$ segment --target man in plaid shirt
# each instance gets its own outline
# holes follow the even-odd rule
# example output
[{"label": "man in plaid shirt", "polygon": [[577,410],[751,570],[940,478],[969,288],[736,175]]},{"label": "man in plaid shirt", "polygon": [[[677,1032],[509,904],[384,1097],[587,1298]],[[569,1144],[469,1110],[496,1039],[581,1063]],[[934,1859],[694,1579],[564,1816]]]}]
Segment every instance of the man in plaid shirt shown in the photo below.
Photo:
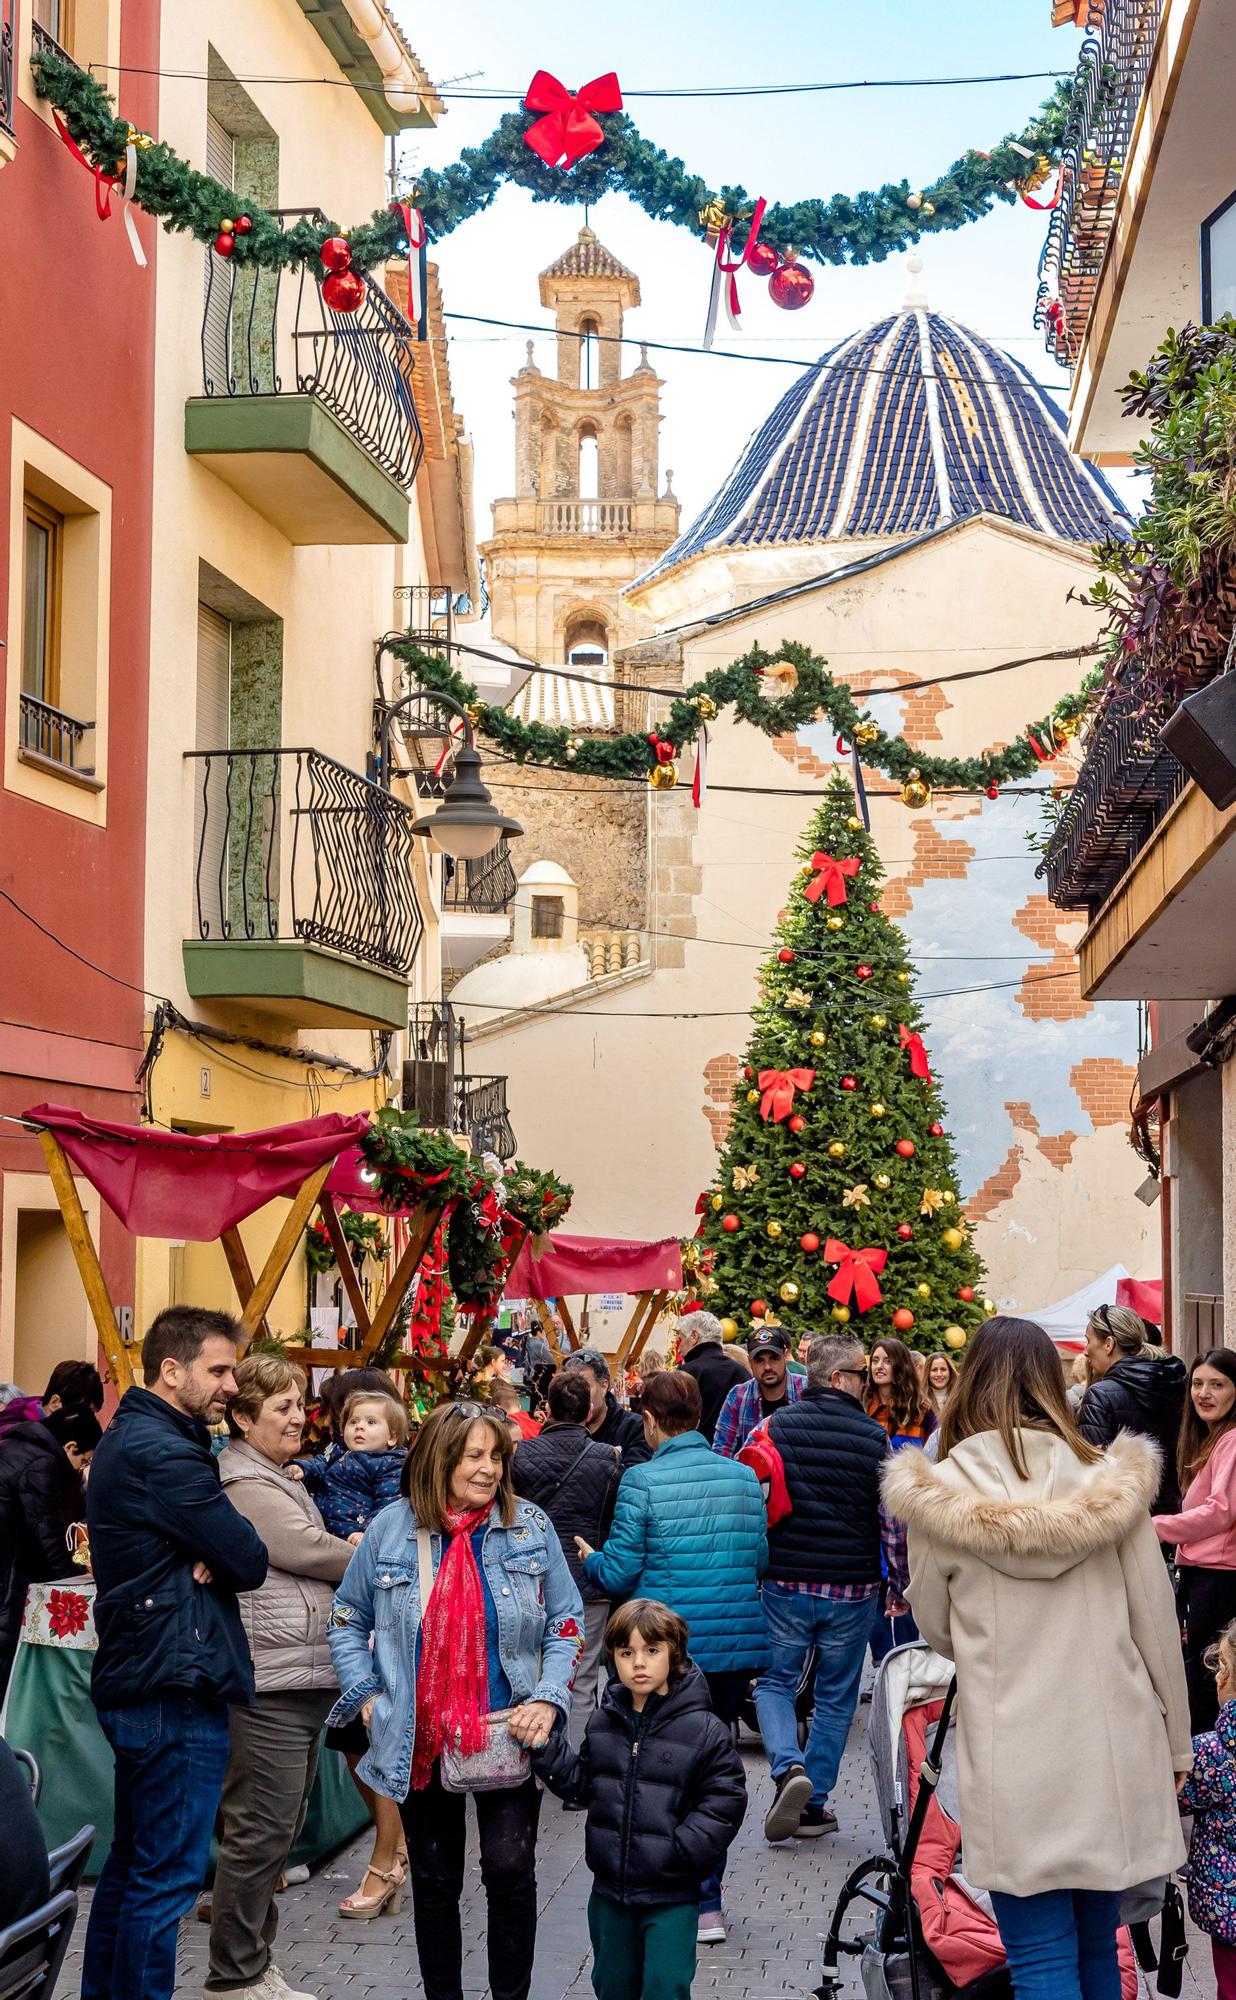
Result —
[{"label": "man in plaid shirt", "polygon": [[737,1385],[729,1391],[720,1411],[713,1440],[713,1450],[726,1457],[735,1458],[754,1430],[782,1406],[796,1402],[804,1386],[804,1378],[788,1374],[789,1338],[781,1328],[769,1327],[756,1332],[747,1343],[752,1379]]}]

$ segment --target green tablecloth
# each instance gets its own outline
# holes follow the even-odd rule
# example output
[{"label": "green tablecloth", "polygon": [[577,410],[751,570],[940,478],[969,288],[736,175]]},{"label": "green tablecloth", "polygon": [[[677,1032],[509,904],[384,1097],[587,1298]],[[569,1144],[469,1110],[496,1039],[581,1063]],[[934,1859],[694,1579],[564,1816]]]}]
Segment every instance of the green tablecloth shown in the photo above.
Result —
[{"label": "green tablecloth", "polygon": [[[110,1846],[113,1827],[113,1762],[111,1750],[99,1728],[88,1692],[93,1652],[23,1641],[18,1650],[9,1691],[4,1733],[10,1747],[30,1749],[39,1762],[43,1780],[39,1810],[49,1848],[64,1842],[89,1821],[97,1828],[87,1875],[97,1876]],[[293,1862],[314,1865],[357,1834],[367,1823],[367,1814],[339,1752],[323,1750],[304,1828],[291,1856]]]}]

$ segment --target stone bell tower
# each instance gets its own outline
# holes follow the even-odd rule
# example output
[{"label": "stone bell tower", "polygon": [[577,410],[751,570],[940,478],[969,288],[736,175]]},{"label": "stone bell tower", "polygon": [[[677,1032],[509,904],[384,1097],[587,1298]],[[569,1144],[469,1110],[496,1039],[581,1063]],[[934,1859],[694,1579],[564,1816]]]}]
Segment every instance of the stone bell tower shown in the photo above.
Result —
[{"label": "stone bell tower", "polygon": [[640,304],[639,280],[584,227],[573,245],[539,276],[541,304],[554,310],[557,330],[556,374],[547,376],[535,365],[530,341],[527,362],[515,378],[516,494],[493,503],[493,536],[484,547],[493,633],[523,654],[546,665],[564,663],[604,670],[619,647],[647,637],[652,625],[621,600],[621,589],[649,567],[678,534],[679,508],[666,474],[664,494],[659,494],[660,381],[643,351],[632,373],[622,373],[624,312]]}]

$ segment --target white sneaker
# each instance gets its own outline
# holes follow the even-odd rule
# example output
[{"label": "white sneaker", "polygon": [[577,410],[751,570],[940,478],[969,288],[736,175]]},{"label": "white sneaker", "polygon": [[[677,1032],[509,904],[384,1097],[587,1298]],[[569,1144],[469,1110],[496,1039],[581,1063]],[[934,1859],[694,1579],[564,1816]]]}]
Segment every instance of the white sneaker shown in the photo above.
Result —
[{"label": "white sneaker", "polygon": [[713,1910],[700,1912],[697,1927],[697,1942],[701,1944],[722,1943],[727,1940],[727,1930],[722,1910]]},{"label": "white sneaker", "polygon": [[209,1989],[204,1991],[202,2000],[317,2000],[317,1996],[291,1989],[282,1973],[272,1961],[267,1966],[260,1979],[255,1983],[247,1986],[227,1989]]}]

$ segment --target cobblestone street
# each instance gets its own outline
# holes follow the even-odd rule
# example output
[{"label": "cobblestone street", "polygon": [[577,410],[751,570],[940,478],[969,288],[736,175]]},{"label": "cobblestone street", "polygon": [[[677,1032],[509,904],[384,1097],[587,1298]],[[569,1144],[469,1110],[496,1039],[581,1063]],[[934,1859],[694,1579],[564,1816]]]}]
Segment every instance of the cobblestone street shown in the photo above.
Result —
[{"label": "cobblestone street", "polygon": [[[806,2000],[818,1978],[821,1942],[839,1886],[851,1868],[882,1845],[865,1739],[867,1704],[857,1716],[835,1800],[840,1825],[836,1836],[769,1848],[760,1831],[771,1788],[761,1746],[744,1732],[742,1748],[751,1792],[747,1818],[731,1856],[726,1882],[729,1940],[724,1946],[701,1947],[694,1994],[743,1996],[743,2000]],[[420,2000],[409,1896],[399,1917],[361,1925],[338,1919],[335,1906],[359,1881],[367,1839],[337,1854],[324,1870],[282,1895],[278,1961],[289,1982],[323,2000]],[[590,1884],[583,1858],[583,1816],[567,1813],[546,1797],[537,1859],[541,1921],[532,2000],[581,2000],[592,1993],[585,1908]],[[487,1991],[478,1875],[473,1865],[465,1905],[465,1993],[480,2000]],[[182,1926],[177,2000],[199,2000],[206,1967],[207,1927],[190,1919]],[[1182,2000],[1202,2000],[1213,1992],[1208,1941],[1192,1932]],[[88,1894],[56,2000],[72,2000],[78,1991]],[[845,1968],[847,1996],[861,1992],[856,1963]]]}]

